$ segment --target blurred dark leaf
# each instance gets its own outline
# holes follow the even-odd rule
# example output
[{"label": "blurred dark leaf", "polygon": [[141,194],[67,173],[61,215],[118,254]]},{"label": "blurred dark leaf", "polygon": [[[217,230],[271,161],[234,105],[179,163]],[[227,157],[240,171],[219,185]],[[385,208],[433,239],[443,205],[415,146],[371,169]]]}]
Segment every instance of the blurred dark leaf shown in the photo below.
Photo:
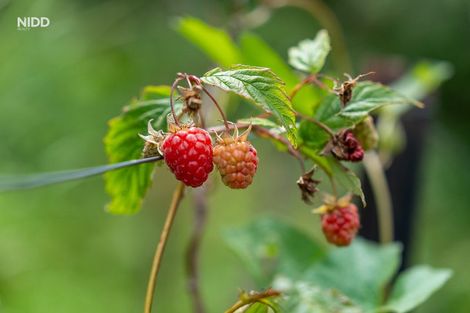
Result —
[{"label": "blurred dark leaf", "polygon": [[285,128],[288,138],[295,147],[297,143],[297,131],[295,121],[295,117],[290,100],[286,93],[284,86],[284,82],[268,68],[242,65],[231,66],[227,71],[217,68],[208,72],[201,78],[204,83],[218,87],[224,90],[233,92],[243,97],[252,101],[266,111],[271,112],[280,124]]},{"label": "blurred dark leaf", "polygon": [[224,233],[224,238],[229,247],[234,251],[243,262],[251,274],[261,285],[265,285],[272,281],[273,275],[281,273],[293,277],[297,277],[313,264],[323,257],[323,249],[306,235],[294,228],[279,221],[272,219],[260,219],[244,227],[229,230]]},{"label": "blurred dark leaf", "polygon": [[400,263],[400,258],[401,246],[395,243],[380,246],[357,237],[349,247],[332,249],[325,259],[313,265],[306,273],[303,277],[304,281],[310,282],[322,288],[333,289],[337,289],[352,300],[353,303],[363,308],[366,312],[370,312],[381,305],[387,284],[388,284],[396,271]]},{"label": "blurred dark leaf", "polygon": [[434,269],[428,266],[416,266],[407,270],[400,275],[393,287],[391,294],[386,303],[380,310],[382,312],[391,312],[402,313],[409,312],[429,298],[433,293],[444,285],[453,273],[447,269]]}]

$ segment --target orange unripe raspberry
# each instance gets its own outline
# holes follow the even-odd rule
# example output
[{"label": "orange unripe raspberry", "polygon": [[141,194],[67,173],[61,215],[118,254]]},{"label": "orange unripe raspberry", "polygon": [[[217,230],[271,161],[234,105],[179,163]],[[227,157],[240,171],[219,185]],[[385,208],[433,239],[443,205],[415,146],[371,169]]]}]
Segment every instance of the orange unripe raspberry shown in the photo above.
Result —
[{"label": "orange unripe raspberry", "polygon": [[213,148],[213,160],[218,169],[224,184],[229,187],[235,189],[243,189],[249,186],[252,182],[258,166],[258,158],[256,149],[252,146],[250,142],[246,141],[246,137],[242,135],[241,137],[236,137],[234,138],[227,136],[222,139],[219,139],[219,143]]}]

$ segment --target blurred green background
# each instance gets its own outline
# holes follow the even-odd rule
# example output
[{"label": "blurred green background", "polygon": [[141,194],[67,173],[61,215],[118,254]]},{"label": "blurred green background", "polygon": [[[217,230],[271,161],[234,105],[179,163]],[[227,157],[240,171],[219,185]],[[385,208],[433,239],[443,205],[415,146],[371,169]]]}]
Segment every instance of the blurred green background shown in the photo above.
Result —
[{"label": "blurred green background", "polygon": [[[147,84],[169,84],[179,70],[201,75],[213,65],[205,56],[174,31],[171,25],[176,16],[193,15],[217,26],[227,26],[236,13],[255,6],[255,2],[235,1],[96,1],[20,0],[0,2],[0,174],[14,174],[50,171],[104,164],[106,160],[102,144],[108,119],[118,114],[121,108]],[[175,182],[165,167],[157,169],[154,184],[141,213],[131,217],[113,216],[103,211],[107,199],[101,177],[26,192],[0,194],[0,312],[15,313],[40,312],[137,312],[141,310],[152,256]],[[340,1],[327,1],[337,15],[344,29],[347,44],[357,71],[375,58],[388,58],[399,61],[405,68],[424,58],[450,61],[454,67],[454,76],[439,91],[433,104],[433,119],[421,170],[419,204],[412,245],[412,262],[452,268],[456,274],[447,285],[418,311],[423,312],[470,312],[470,272],[467,268],[470,255],[468,188],[470,184],[468,104],[470,100],[467,85],[470,74],[470,2],[466,0],[433,1],[375,0]],[[210,312],[220,312],[234,302],[239,289],[253,286],[240,263],[224,245],[219,233],[226,227],[243,224],[259,216],[270,214],[281,216],[322,240],[317,219],[300,200],[294,181],[297,177],[296,164],[289,156],[279,154],[268,144],[256,141],[262,163],[255,184],[243,193],[226,189],[216,183],[210,199],[210,216],[202,250],[201,273],[204,294]],[[190,312],[190,303],[186,291],[183,256],[192,224],[192,194],[188,193],[179,212],[162,268],[162,275],[158,285],[155,309],[160,312]],[[285,57],[287,48],[307,37],[313,37],[320,26],[309,14],[294,8],[276,10],[267,22],[254,30]],[[17,16],[48,16],[52,23],[47,29],[19,31],[15,28]]]}]

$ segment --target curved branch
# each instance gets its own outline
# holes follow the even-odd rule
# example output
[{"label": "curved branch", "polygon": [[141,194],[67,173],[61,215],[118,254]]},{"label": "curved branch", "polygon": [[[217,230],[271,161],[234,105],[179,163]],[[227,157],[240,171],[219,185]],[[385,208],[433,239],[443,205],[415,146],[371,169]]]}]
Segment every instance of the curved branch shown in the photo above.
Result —
[{"label": "curved branch", "polygon": [[187,247],[186,254],[186,268],[188,279],[188,286],[193,304],[193,311],[196,313],[204,313],[205,311],[204,305],[199,286],[199,274],[198,270],[199,260],[199,255],[203,233],[207,218],[207,202],[206,195],[207,191],[207,186],[196,189],[194,193],[194,210],[195,208],[194,216],[193,229],[190,241]]},{"label": "curved branch", "polygon": [[180,202],[183,196],[185,186],[181,181],[174,191],[172,201],[169,209],[167,215],[163,229],[161,233],[153,261],[146,294],[144,310],[144,313],[150,313],[152,309],[153,300],[156,284],[161,263],[164,252],[171,228]]}]

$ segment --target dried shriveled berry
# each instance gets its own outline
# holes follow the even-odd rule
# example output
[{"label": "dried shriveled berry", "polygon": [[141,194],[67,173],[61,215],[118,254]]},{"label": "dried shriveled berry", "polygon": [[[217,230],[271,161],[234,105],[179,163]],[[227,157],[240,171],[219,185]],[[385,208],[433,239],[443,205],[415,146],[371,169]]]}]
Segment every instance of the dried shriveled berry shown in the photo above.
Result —
[{"label": "dried shriveled berry", "polygon": [[342,160],[354,162],[358,162],[363,160],[364,155],[364,151],[361,145],[354,135],[352,131],[348,129],[337,134],[334,139],[332,145],[331,152],[337,159]]},{"label": "dried shriveled berry", "polygon": [[193,187],[201,186],[207,179],[209,174],[213,169],[213,156],[212,141],[208,132],[203,129],[194,127],[178,129],[167,136],[161,147],[165,161],[178,180],[182,181],[185,185]]},{"label": "dried shriveled berry", "polygon": [[223,138],[219,138],[218,143],[214,148],[214,162],[218,169],[224,184],[229,187],[235,189],[243,189],[249,186],[252,182],[258,166],[258,158],[256,149],[246,139],[248,132],[244,134],[245,135],[232,137],[227,135]]}]

